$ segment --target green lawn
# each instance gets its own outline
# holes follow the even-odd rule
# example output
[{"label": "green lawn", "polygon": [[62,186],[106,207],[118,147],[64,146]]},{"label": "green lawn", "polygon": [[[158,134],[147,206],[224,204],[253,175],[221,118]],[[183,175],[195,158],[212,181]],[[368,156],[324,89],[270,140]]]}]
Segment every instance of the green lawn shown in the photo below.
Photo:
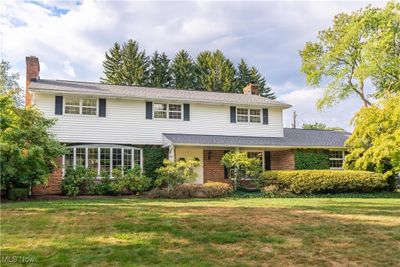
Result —
[{"label": "green lawn", "polygon": [[148,200],[130,197],[23,202],[1,204],[1,256],[25,256],[34,257],[38,265],[48,265],[61,266],[69,265],[80,266],[227,266],[315,265],[322,266],[400,266],[400,193],[390,193],[358,197],[328,198],[234,198],[210,200]]}]

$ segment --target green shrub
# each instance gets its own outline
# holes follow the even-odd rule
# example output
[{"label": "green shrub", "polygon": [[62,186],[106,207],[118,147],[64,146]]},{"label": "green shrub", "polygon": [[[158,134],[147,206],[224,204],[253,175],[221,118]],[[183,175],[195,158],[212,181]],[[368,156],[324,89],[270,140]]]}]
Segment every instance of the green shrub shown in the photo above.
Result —
[{"label": "green shrub", "polygon": [[321,150],[296,150],[295,155],[295,168],[298,170],[308,170],[325,169],[329,169],[329,156],[327,151]]},{"label": "green shrub", "polygon": [[182,184],[178,185],[173,188],[156,188],[148,192],[147,197],[154,198],[171,198],[175,199],[190,198],[208,198],[223,197],[228,195],[233,192],[233,187],[227,183],[213,182],[202,184]]},{"label": "green shrub", "polygon": [[64,178],[62,181],[61,186],[63,194],[70,196],[76,196],[80,194],[88,192],[88,188],[91,188],[95,182],[97,174],[97,170],[93,169],[87,169],[83,167],[76,167],[76,169],[68,168],[65,173]]},{"label": "green shrub", "polygon": [[260,188],[266,190],[267,186],[275,185],[277,191],[298,194],[325,193],[357,192],[361,193],[379,191],[384,191],[387,187],[387,179],[382,174],[365,171],[317,170],[298,170],[294,171],[267,171],[263,173],[257,183]]},{"label": "green shrub", "polygon": [[11,200],[19,200],[27,198],[29,195],[29,189],[27,188],[11,188],[9,191],[8,198]]},{"label": "green shrub", "polygon": [[170,189],[175,187],[178,185],[195,181],[198,175],[195,170],[196,167],[200,166],[200,161],[193,158],[188,158],[185,160],[179,160],[174,162],[168,160],[164,160],[163,165],[165,165],[156,170],[158,176],[155,182],[156,186],[162,186],[167,185]]},{"label": "green shrub", "polygon": [[229,152],[224,154],[221,160],[221,165],[223,165],[230,170],[229,174],[229,178],[233,181],[235,191],[237,191],[241,181],[246,178],[254,179],[254,178],[259,176],[262,171],[261,160],[258,158],[252,158],[248,157],[248,152]]},{"label": "green shrub", "polygon": [[128,190],[134,193],[141,193],[147,191],[151,189],[153,185],[153,180],[149,177],[145,175],[141,174],[141,172],[140,167],[136,167],[128,173],[127,174],[129,178],[128,181]]},{"label": "green shrub", "polygon": [[166,159],[166,153],[165,149],[159,146],[145,146],[143,149],[143,166],[144,174],[148,177],[152,179],[154,181],[157,177],[157,175],[156,170],[161,167],[163,166],[163,160]]}]

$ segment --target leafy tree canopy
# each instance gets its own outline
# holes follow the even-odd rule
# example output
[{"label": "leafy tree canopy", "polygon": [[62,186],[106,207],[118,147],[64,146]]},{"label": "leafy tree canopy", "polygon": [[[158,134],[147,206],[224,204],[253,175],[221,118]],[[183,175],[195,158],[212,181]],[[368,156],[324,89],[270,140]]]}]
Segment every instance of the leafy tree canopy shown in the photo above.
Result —
[{"label": "leafy tree canopy", "polygon": [[362,108],[355,116],[352,122],[355,128],[352,134],[346,143],[349,149],[349,153],[346,157],[345,163],[345,167],[351,169],[376,171],[390,175],[400,172],[400,93],[396,93],[387,95],[377,103],[370,106]]},{"label": "leafy tree canopy", "polygon": [[302,60],[301,71],[305,74],[307,83],[311,85],[325,87],[324,96],[316,103],[319,109],[324,107],[331,106],[353,94],[357,95],[363,102],[365,106],[371,105],[371,97],[365,94],[365,85],[367,81],[371,80],[376,90],[373,97],[379,97],[388,92],[400,91],[400,5],[397,1],[391,1],[383,8],[374,8],[370,6],[349,14],[341,13],[335,16],[332,27],[319,32],[316,42],[308,42],[300,53]]},{"label": "leafy tree canopy", "polygon": [[64,146],[59,143],[53,135],[49,132],[49,128],[53,126],[55,122],[53,119],[47,119],[43,117],[42,113],[33,107],[21,108],[17,107],[11,93],[0,94],[0,125],[1,129],[0,142],[0,166],[1,170],[0,174],[2,191],[7,195],[11,188],[24,187],[26,188],[35,184],[44,183],[49,175],[56,166],[55,159],[65,153]]},{"label": "leafy tree canopy", "polygon": [[306,123],[302,125],[303,130],[304,129],[315,130],[331,130],[340,131],[344,131],[344,129],[340,127],[328,127],[326,124],[322,123],[317,122],[313,123]]}]

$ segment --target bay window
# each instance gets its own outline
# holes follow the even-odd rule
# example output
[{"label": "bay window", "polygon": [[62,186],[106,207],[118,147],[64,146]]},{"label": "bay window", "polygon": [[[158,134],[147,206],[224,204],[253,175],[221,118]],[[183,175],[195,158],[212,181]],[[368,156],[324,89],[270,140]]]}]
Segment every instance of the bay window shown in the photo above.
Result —
[{"label": "bay window", "polygon": [[112,177],[112,170],[117,168],[122,170],[122,172],[132,169],[136,166],[139,166],[141,170],[143,164],[142,155],[142,149],[128,146],[110,145],[111,146],[97,145],[78,145],[69,147],[66,154],[63,157],[64,169],[70,168],[85,167],[97,170],[99,178],[104,172]]},{"label": "bay window", "polygon": [[86,148],[76,148],[75,153],[75,165],[78,166],[82,167],[86,167]]}]

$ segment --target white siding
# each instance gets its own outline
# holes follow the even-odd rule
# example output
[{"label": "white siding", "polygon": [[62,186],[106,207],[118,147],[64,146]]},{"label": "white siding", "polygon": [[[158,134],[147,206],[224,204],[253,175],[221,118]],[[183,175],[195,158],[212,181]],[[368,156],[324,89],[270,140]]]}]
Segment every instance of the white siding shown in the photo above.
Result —
[{"label": "white siding", "polygon": [[34,96],[34,103],[38,109],[42,111],[46,117],[54,117],[58,119],[57,123],[52,130],[61,142],[74,143],[102,143],[125,144],[154,144],[161,145],[163,142],[162,133],[176,133],[195,134],[216,135],[247,136],[258,136],[283,137],[282,114],[281,108],[269,108],[269,125],[250,123],[230,123],[230,113],[229,106],[220,105],[190,104],[190,121],[176,120],[162,120],[158,119],[148,120],[145,119],[145,100],[107,99],[107,113],[106,117],[91,116],[85,115],[54,115],[55,105],[55,99],[54,95],[43,94],[36,93]]}]

